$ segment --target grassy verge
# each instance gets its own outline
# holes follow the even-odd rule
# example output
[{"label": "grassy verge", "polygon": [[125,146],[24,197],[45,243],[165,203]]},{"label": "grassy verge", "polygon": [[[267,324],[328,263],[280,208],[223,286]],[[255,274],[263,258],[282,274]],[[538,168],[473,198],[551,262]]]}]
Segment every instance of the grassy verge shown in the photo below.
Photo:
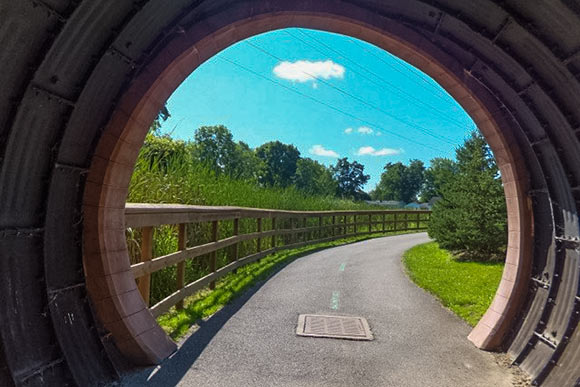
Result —
[{"label": "grassy verge", "polygon": [[[378,237],[386,236],[380,233],[356,237],[342,239],[330,242],[316,244],[301,248],[281,252],[268,256],[257,262],[249,264],[238,269],[237,273],[230,273],[217,281],[215,290],[211,291],[207,288],[184,300],[184,309],[179,311],[173,308],[166,314],[160,316],[157,320],[161,327],[174,339],[178,339],[187,333],[191,327],[199,321],[212,315],[256,284],[266,279],[283,266],[298,258],[318,250],[347,244]],[[397,235],[413,232],[393,232],[386,235]]]},{"label": "grassy verge", "polygon": [[403,262],[410,277],[417,285],[439,298],[444,306],[448,308],[473,326],[479,321],[491,303],[500,281],[503,270],[503,263],[489,263],[462,261],[454,260],[450,253],[439,248],[437,243],[433,242],[414,247],[406,252],[403,258]]}]

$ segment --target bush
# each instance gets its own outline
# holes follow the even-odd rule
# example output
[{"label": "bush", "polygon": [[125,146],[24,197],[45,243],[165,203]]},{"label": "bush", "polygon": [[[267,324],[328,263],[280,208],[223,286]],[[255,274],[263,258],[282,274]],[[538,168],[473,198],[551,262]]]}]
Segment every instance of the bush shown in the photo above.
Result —
[{"label": "bush", "polygon": [[442,188],[442,199],[434,204],[432,218],[428,231],[430,236],[437,241],[442,248],[457,252],[469,259],[486,260],[496,260],[502,258],[506,248],[507,240],[507,215],[504,195],[498,168],[486,142],[480,134],[472,133],[463,146],[457,149],[457,172]]}]

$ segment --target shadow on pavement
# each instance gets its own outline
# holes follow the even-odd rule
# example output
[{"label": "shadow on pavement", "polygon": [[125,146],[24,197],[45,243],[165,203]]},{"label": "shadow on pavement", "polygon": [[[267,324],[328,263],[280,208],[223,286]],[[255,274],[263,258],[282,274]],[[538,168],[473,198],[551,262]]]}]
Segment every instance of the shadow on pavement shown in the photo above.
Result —
[{"label": "shadow on pavement", "polygon": [[207,320],[198,322],[199,328],[180,345],[179,349],[159,366],[147,368],[126,375],[118,382],[114,384],[129,387],[134,386],[161,387],[174,386],[178,384],[192,367],[201,354],[214,337],[233,315],[235,315],[256,292],[269,280],[288,265],[298,259],[321,251],[358,243],[366,241],[367,239],[349,242],[338,246],[318,248],[299,253],[295,256],[281,263],[263,280],[258,282],[252,287],[240,295],[230,303],[226,305]]},{"label": "shadow on pavement", "polygon": [[129,386],[165,387],[177,385],[192,367],[198,358],[213,338],[232,316],[236,314],[253,295],[271,278],[295,260],[319,250],[310,251],[306,254],[300,254],[293,258],[280,264],[267,278],[257,283],[230,303],[226,305],[207,320],[198,322],[199,328],[181,344],[178,350],[169,358],[164,361],[160,366],[147,368],[125,376],[117,385],[130,387]]}]

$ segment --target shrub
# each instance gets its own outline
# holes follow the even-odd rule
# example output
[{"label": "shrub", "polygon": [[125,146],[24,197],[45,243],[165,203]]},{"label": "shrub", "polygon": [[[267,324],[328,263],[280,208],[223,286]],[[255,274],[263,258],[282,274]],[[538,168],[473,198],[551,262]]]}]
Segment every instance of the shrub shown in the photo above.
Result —
[{"label": "shrub", "polygon": [[432,220],[429,225],[429,235],[438,242],[442,248],[458,252],[469,259],[488,260],[495,260],[500,258],[505,251],[507,242],[507,215],[504,195],[498,168],[486,142],[480,134],[474,132],[456,152],[457,160],[457,172],[442,188],[442,199],[435,203],[433,209]]}]

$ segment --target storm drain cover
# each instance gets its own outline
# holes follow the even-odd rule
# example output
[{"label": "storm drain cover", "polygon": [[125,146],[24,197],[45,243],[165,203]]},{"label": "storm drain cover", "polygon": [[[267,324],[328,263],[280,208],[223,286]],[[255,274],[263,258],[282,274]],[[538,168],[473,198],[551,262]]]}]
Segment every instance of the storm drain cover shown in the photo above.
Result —
[{"label": "storm drain cover", "polygon": [[300,336],[315,337],[321,337],[341,339],[360,340],[374,340],[366,319],[361,317],[339,316],[316,315],[308,314],[301,314],[299,317],[296,334]]}]

